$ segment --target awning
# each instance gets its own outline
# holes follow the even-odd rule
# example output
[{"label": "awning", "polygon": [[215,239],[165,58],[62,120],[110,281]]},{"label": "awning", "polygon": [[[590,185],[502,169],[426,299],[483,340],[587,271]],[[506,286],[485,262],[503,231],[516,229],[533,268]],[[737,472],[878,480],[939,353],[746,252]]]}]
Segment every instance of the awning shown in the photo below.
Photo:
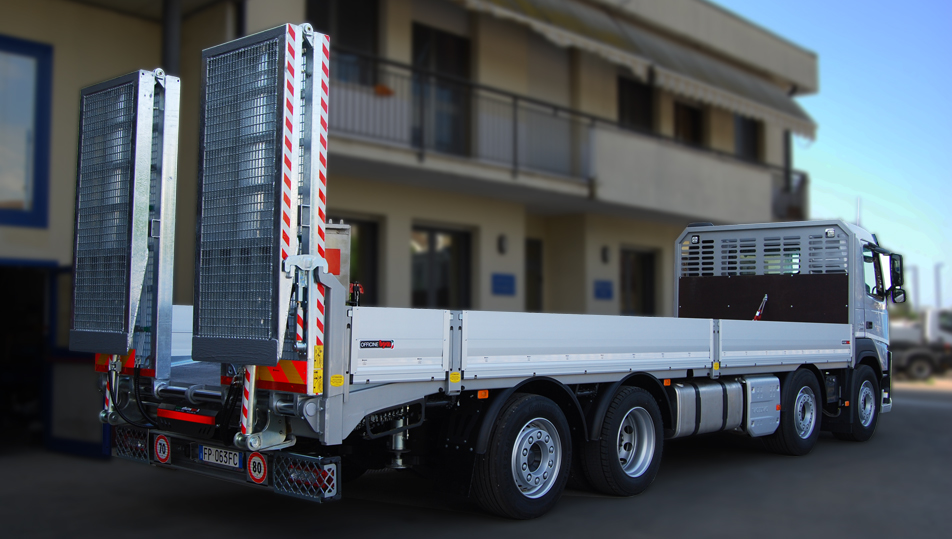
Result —
[{"label": "awning", "polygon": [[794,99],[777,86],[721,61],[655,35],[594,6],[568,0],[455,0],[466,8],[525,25],[559,46],[577,48],[599,56],[613,63],[627,67],[636,77],[646,81],[649,67],[654,67],[656,84],[674,94],[687,97],[776,125],[812,139],[815,135],[816,124]]}]

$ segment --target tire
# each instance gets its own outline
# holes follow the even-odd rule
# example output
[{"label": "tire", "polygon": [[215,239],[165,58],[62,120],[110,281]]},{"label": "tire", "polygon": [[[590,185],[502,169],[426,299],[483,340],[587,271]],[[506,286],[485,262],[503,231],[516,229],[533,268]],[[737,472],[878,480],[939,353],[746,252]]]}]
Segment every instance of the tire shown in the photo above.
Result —
[{"label": "tire", "polygon": [[834,436],[839,439],[847,441],[862,442],[869,440],[876,430],[881,409],[881,397],[879,381],[872,368],[866,365],[862,365],[854,370],[848,411],[851,416],[851,432],[835,432]]},{"label": "tire", "polygon": [[492,432],[487,452],[477,457],[474,473],[474,492],[476,500],[483,509],[498,515],[516,519],[530,519],[543,515],[555,505],[561,496],[567,482],[572,461],[572,446],[569,425],[560,408],[551,400],[541,396],[516,393],[509,400],[502,411]]},{"label": "tire", "polygon": [[630,496],[643,492],[654,480],[660,467],[663,445],[663,426],[659,406],[651,394],[641,388],[624,387],[617,392],[606,412],[599,439],[588,442],[582,448],[581,462],[585,476],[592,488],[607,495]]},{"label": "tire", "polygon": [[801,368],[787,376],[781,386],[781,406],[780,423],[777,430],[771,435],[765,437],[764,442],[767,448],[775,453],[794,456],[806,455],[813,449],[819,436],[822,411],[820,387],[815,375],[811,371]]},{"label": "tire", "polygon": [[915,380],[923,381],[927,379],[932,375],[934,370],[933,365],[929,358],[922,356],[917,356],[910,359],[904,370],[909,378]]}]

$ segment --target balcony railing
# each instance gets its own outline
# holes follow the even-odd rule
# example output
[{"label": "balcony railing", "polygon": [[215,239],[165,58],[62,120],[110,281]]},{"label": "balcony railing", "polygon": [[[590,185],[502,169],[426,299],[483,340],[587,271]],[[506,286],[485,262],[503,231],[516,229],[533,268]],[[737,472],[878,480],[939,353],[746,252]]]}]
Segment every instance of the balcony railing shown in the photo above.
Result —
[{"label": "balcony railing", "polygon": [[588,177],[591,118],[564,108],[474,84],[466,81],[347,51],[337,51],[332,60],[332,81],[330,119],[330,132],[356,136],[413,148],[421,153],[432,152],[460,156],[522,170],[537,171],[571,178],[584,179]]},{"label": "balcony railing", "polygon": [[782,170],[773,170],[772,179],[772,210],[774,219],[780,221],[804,220],[808,218],[809,177],[805,172],[793,170],[787,174]]},{"label": "balcony railing", "polygon": [[652,131],[637,131],[613,121],[534,99],[350,50],[337,48],[332,58],[329,126],[332,134],[368,139],[416,150],[422,159],[428,152],[457,156],[511,168],[514,175],[522,170],[541,172],[587,182],[591,175],[592,131],[600,126],[625,129],[650,138],[667,140],[691,149],[762,167],[773,177],[773,217],[779,221],[806,217],[808,185],[806,174],[747,160],[732,154],[688,144]]}]

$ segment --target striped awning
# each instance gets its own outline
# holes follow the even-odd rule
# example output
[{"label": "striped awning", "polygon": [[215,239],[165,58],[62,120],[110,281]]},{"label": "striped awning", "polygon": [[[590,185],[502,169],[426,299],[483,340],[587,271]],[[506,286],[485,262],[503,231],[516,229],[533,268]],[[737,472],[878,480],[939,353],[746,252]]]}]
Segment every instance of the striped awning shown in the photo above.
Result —
[{"label": "striped awning", "polygon": [[594,6],[570,0],[454,0],[468,9],[525,25],[559,46],[576,48],[599,56],[611,62],[628,68],[637,77],[647,81],[649,68],[654,68],[656,85],[674,94],[690,98],[788,129],[811,139],[815,136],[816,124],[791,96],[778,86],[719,60],[656,35]]}]

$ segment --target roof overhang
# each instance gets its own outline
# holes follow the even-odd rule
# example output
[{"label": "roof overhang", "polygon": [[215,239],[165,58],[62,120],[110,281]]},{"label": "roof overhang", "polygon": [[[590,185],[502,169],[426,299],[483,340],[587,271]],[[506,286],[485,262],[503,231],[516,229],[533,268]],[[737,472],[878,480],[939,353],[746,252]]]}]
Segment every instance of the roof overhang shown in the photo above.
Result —
[{"label": "roof overhang", "polygon": [[655,73],[654,84],[676,95],[689,98],[779,126],[811,139],[815,137],[816,125],[812,119],[787,92],[770,82],[717,59],[654,34],[595,6],[570,0],[454,0],[471,11],[483,13],[526,26],[558,46],[576,48],[601,57],[610,62],[628,68],[635,77],[648,81],[650,69]]}]

